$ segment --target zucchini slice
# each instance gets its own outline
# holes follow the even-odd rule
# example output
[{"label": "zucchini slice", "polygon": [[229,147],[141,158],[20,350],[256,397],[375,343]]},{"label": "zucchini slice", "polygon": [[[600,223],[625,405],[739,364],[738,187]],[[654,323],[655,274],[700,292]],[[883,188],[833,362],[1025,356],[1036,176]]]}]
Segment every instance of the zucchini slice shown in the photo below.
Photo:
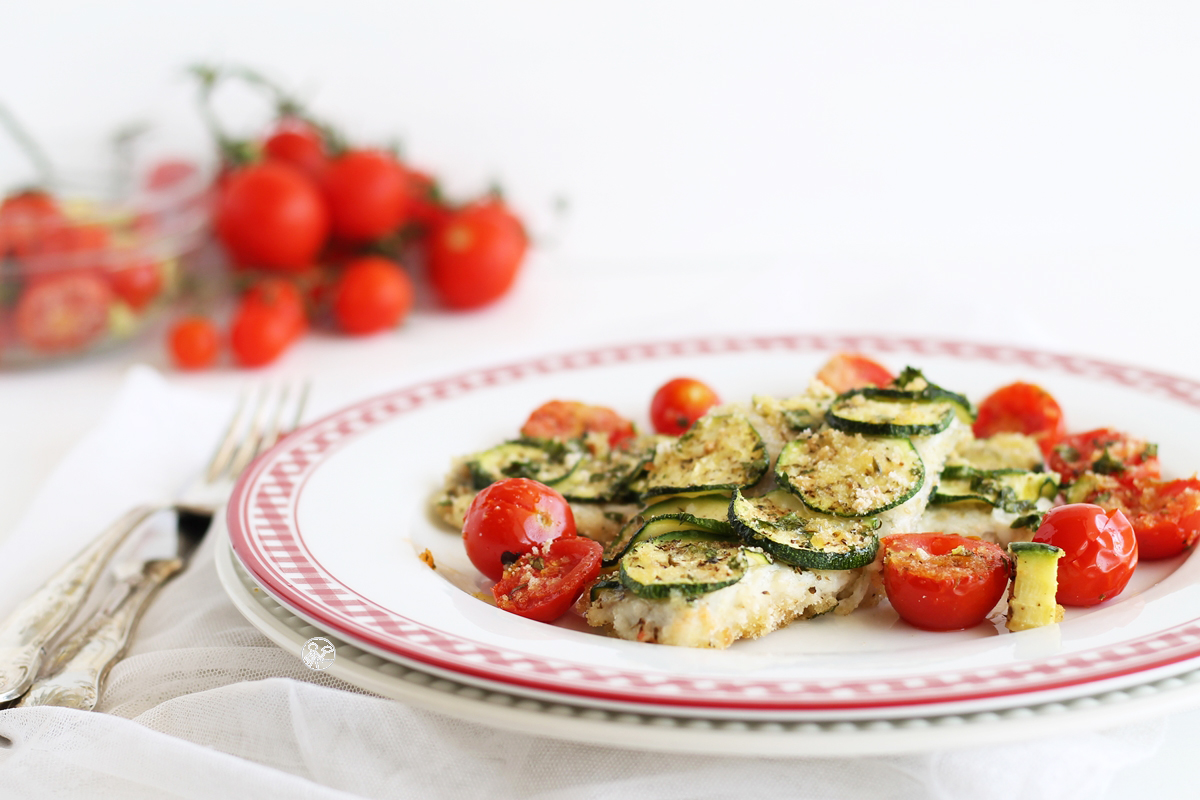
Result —
[{"label": "zucchini slice", "polygon": [[675,593],[685,596],[694,596],[718,590],[739,582],[752,562],[770,563],[765,553],[749,551],[737,541],[721,535],[697,531],[666,534],[638,543],[620,560],[619,581],[627,589],[644,598],[663,599]]},{"label": "zucchini slice", "polygon": [[566,478],[578,465],[586,453],[579,442],[562,442],[551,440],[520,439],[507,442],[477,454],[470,458],[468,463],[473,489],[480,490],[502,479],[520,477],[529,478],[552,486]]},{"label": "zucchini slice", "polygon": [[1061,548],[1041,542],[1013,542],[1007,547],[1014,560],[1014,578],[1010,589],[1009,608],[1006,625],[1010,631],[1019,631],[1057,623],[1063,619],[1065,609],[1056,602],[1058,561],[1065,554]]},{"label": "zucchini slice", "polygon": [[1007,512],[1024,514],[1036,510],[1039,499],[1053,499],[1058,492],[1059,486],[1054,473],[1028,471],[1011,469],[981,470],[966,466],[955,465],[945,468],[930,497],[930,504],[941,504],[968,501],[983,502]]},{"label": "zucchini slice", "polygon": [[729,495],[722,493],[708,493],[695,496],[677,496],[654,504],[646,508],[627,521],[616,538],[605,547],[602,557],[602,567],[612,567],[634,544],[672,531],[685,530],[699,530],[723,535],[733,539],[733,529],[728,520]]},{"label": "zucchini slice", "polygon": [[951,404],[962,422],[968,425],[974,422],[975,414],[972,405],[964,395],[948,390],[929,381],[919,369],[907,366],[897,377],[889,389],[877,390],[885,392],[893,390],[901,391],[920,400],[946,402]]},{"label": "zucchini slice", "polygon": [[614,448],[599,456],[586,451],[575,467],[553,486],[569,501],[588,502],[609,502],[625,494],[629,484],[640,472],[652,455],[645,451],[624,450]]},{"label": "zucchini slice", "polygon": [[702,417],[670,447],[659,450],[649,468],[644,485],[644,496],[705,491],[726,490],[753,485],[763,476],[769,464],[763,439],[746,418],[735,414],[715,414]]},{"label": "zucchini slice", "polygon": [[893,390],[868,388],[855,390],[842,395],[833,403],[825,417],[829,425],[845,432],[893,436],[932,435],[944,431],[957,415],[953,403],[924,400],[916,393]]},{"label": "zucchini slice", "polygon": [[749,498],[736,490],[729,507],[729,515],[734,529],[747,545],[761,548],[779,561],[805,568],[825,570],[843,570],[861,567],[872,562],[878,550],[879,540],[874,532],[881,524],[877,518],[844,518],[814,512],[803,504],[796,496],[785,490],[776,490],[760,497]]},{"label": "zucchini slice", "polygon": [[777,460],[776,475],[780,485],[797,495],[811,510],[842,517],[868,517],[900,505],[916,494],[924,486],[925,474],[924,464],[911,439],[900,437],[865,436],[845,433],[834,429],[823,429],[813,434],[798,438],[785,445]]}]

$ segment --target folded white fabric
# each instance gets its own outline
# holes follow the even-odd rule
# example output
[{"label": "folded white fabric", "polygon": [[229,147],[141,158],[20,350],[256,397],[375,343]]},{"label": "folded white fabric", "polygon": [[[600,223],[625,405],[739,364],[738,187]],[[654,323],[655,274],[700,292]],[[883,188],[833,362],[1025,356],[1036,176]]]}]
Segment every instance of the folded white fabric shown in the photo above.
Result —
[{"label": "folded white fabric", "polygon": [[[764,797],[845,798],[1092,798],[1101,796],[1116,772],[1153,754],[1163,741],[1164,722],[997,747],[961,749],[902,757],[844,759],[675,756],[574,743],[495,729],[370,695],[304,666],[297,653],[283,652],[243,619],[227,599],[215,575],[212,540],[207,540],[187,572],[167,586],[146,615],[130,653],[113,671],[97,714],[47,708],[0,710],[0,734],[12,743],[0,749],[0,797],[187,798],[278,796],[301,798],[392,797],[421,798],[699,798]],[[233,404],[233,398],[206,396],[171,385],[155,372],[133,369],[106,420],[70,454],[33,503],[27,517],[0,550],[0,614],[4,614],[104,523],[133,503],[170,499],[202,466]]]}]

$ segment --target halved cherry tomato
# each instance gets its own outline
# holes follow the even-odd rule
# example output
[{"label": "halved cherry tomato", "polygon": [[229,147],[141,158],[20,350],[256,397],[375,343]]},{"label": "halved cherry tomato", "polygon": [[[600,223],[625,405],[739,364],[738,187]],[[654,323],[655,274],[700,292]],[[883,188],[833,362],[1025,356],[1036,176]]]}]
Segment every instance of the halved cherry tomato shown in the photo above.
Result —
[{"label": "halved cherry tomato", "polygon": [[664,384],[655,392],[650,405],[650,419],[657,433],[670,435],[681,435],[697,420],[720,402],[719,398],[714,390],[706,384],[693,378],[682,377],[671,380]]},{"label": "halved cherry tomato", "polygon": [[506,567],[500,580],[492,589],[497,605],[504,610],[541,622],[552,622],[565,613],[600,572],[603,548],[599,543],[582,537],[571,537],[536,546],[513,563]]},{"label": "halved cherry tomato", "polygon": [[1096,489],[1081,501],[1098,505],[1107,511],[1120,510],[1133,526],[1137,542],[1139,560],[1152,560],[1174,557],[1192,547],[1200,536],[1200,479],[1195,478],[1166,481],[1143,480],[1130,485],[1124,485],[1109,477],[1096,476]]},{"label": "halved cherry tomato", "polygon": [[346,241],[365,242],[383,237],[398,230],[408,217],[411,199],[408,175],[398,161],[388,153],[371,150],[351,150],[328,162],[322,177],[322,187],[330,209],[333,235]]},{"label": "halved cherry tomato", "polygon": [[614,447],[635,436],[633,423],[608,407],[591,405],[576,401],[552,400],[540,406],[531,413],[521,429],[522,436],[534,438],[565,440],[578,438],[593,432],[608,434],[609,445]]},{"label": "halved cherry tomato", "polygon": [[177,185],[190,178],[198,172],[198,167],[192,162],[180,159],[166,159],[154,165],[145,176],[144,184],[150,191],[165,191]]},{"label": "halved cherry tomato", "polygon": [[883,569],[884,587],[890,603],[903,620],[917,627],[929,630],[957,630],[972,627],[983,621],[1005,594],[1011,569],[1011,560],[1000,547],[992,543],[952,534],[921,533],[888,536],[883,539],[884,552]]},{"label": "halved cherry tomato", "polygon": [[206,317],[195,315],[182,318],[171,327],[168,336],[169,351],[176,366],[183,369],[202,369],[211,366],[216,362],[220,348],[220,336],[215,324]]},{"label": "halved cherry tomato", "polygon": [[1064,436],[1051,447],[1047,455],[1047,466],[1061,475],[1064,482],[1074,481],[1081,473],[1088,471],[1111,476],[1120,483],[1130,485],[1137,481],[1160,478],[1160,470],[1156,446],[1143,440],[1112,429],[1104,428]]},{"label": "halved cherry tomato", "polygon": [[394,262],[381,256],[365,256],[348,262],[342,269],[331,290],[333,314],[339,328],[344,332],[357,335],[371,334],[396,327],[412,308],[414,295],[413,284],[406,271]]},{"label": "halved cherry tomato", "polygon": [[514,478],[498,481],[480,491],[472,501],[464,520],[463,537],[466,553],[476,568],[493,580],[500,580],[506,566],[532,550],[534,546],[577,535],[574,515],[567,501],[555,490],[532,479]]},{"label": "halved cherry tomato", "polygon": [[839,352],[832,357],[821,367],[816,376],[820,381],[839,394],[858,388],[863,388],[868,386],[883,387],[892,383],[896,377],[888,369],[876,361],[860,353]]},{"label": "halved cherry tomato", "polygon": [[224,176],[216,214],[216,234],[237,266],[292,271],[304,270],[312,265],[325,241],[330,227],[329,211],[324,198],[312,180],[294,167],[274,160],[235,169]]},{"label": "halved cherry tomato", "polygon": [[9,254],[22,258],[27,257],[39,251],[43,241],[49,233],[64,224],[65,219],[55,199],[48,193],[40,190],[30,189],[6,196],[0,203],[0,259]]},{"label": "halved cherry tomato", "polygon": [[107,272],[109,283],[116,295],[135,311],[141,311],[162,293],[164,281],[161,265],[153,261],[143,261],[113,267]]},{"label": "halved cherry tomato", "polygon": [[1045,455],[1066,433],[1065,421],[1061,407],[1052,395],[1037,385],[1023,382],[1015,382],[994,391],[980,403],[973,427],[974,435],[978,438],[986,438],[998,433],[1020,433],[1035,438]]},{"label": "halved cherry tomato", "polygon": [[441,304],[452,309],[465,310],[479,308],[495,302],[513,286],[527,249],[528,239],[521,223],[499,199],[491,198],[452,212],[433,229],[428,242],[428,268],[430,281]]},{"label": "halved cherry tomato", "polygon": [[1065,606],[1091,606],[1116,596],[1125,588],[1138,562],[1138,544],[1132,526],[1120,510],[1106,511],[1097,504],[1077,503],[1054,507],[1047,513],[1034,537],[1034,541],[1047,543],[1065,550],[1058,564],[1058,585],[1057,602]]},{"label": "halved cherry tomato", "polygon": [[14,314],[17,337],[30,349],[44,353],[67,353],[81,349],[100,338],[108,328],[110,308],[113,296],[108,284],[98,275],[86,272],[69,272],[44,276],[28,282],[17,303]]},{"label": "halved cherry tomato", "polygon": [[325,143],[321,134],[315,127],[304,120],[289,117],[279,121],[272,132],[263,142],[263,153],[266,158],[291,165],[312,178],[319,178],[326,165]]}]

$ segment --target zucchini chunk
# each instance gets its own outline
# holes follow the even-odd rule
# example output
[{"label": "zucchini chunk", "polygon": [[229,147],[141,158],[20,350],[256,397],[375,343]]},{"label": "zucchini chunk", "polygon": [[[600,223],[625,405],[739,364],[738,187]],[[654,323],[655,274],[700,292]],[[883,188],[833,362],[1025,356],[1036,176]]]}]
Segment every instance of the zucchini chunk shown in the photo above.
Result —
[{"label": "zucchini chunk", "polygon": [[868,389],[853,390],[842,395],[834,402],[825,416],[826,421],[830,426],[849,433],[895,436],[932,435],[944,431],[955,417],[955,407],[949,402],[929,401],[921,400],[919,394],[894,390]]},{"label": "zucchini chunk", "polygon": [[981,470],[966,466],[950,466],[945,468],[930,497],[930,504],[942,504],[969,501],[982,502],[1010,513],[1024,514],[1038,509],[1038,500],[1053,499],[1060,488],[1054,473],[1028,471],[1011,469]]},{"label": "zucchini chunk", "polygon": [[728,520],[729,495],[724,493],[707,493],[696,496],[676,496],[651,505],[632,517],[624,525],[616,538],[606,546],[602,556],[602,567],[611,567],[636,543],[673,531],[686,530],[700,530],[723,535],[730,539],[734,538],[733,529]]},{"label": "zucchini chunk", "polygon": [[670,447],[659,449],[649,467],[643,490],[645,496],[731,489],[754,485],[768,469],[768,459],[763,439],[746,418],[735,414],[715,414],[702,417]]},{"label": "zucchini chunk", "polygon": [[1009,607],[1006,624],[1009,631],[1019,631],[1057,623],[1063,619],[1065,609],[1056,602],[1058,561],[1065,554],[1061,548],[1041,542],[1012,542],[1007,549],[1014,558],[1015,572],[1010,590]]},{"label": "zucchini chunk", "polygon": [[865,566],[874,560],[880,542],[874,532],[880,525],[878,518],[843,518],[814,512],[788,490],[776,490],[760,497],[749,498],[736,489],[729,506],[729,517],[735,531],[747,545],[761,548],[779,561],[804,568],[827,570],[845,570]]},{"label": "zucchini chunk", "polygon": [[765,553],[749,551],[738,542],[721,535],[698,531],[665,534],[639,543],[630,549],[620,561],[619,580],[625,588],[644,598],[661,599],[677,593],[683,596],[694,596],[718,590],[740,581],[747,569],[753,562],[770,563]]},{"label": "zucchini chunk", "polygon": [[537,439],[519,439],[504,443],[471,457],[468,462],[472,485],[475,490],[481,490],[502,479],[520,477],[529,478],[551,486],[565,479],[578,465],[583,458],[585,452],[580,443]]},{"label": "zucchini chunk", "polygon": [[780,485],[797,495],[811,510],[842,517],[868,517],[898,506],[916,494],[924,484],[925,470],[923,462],[911,440],[901,437],[869,437],[841,432],[835,429],[823,429],[815,433],[795,439],[784,447],[777,460],[776,475]]}]

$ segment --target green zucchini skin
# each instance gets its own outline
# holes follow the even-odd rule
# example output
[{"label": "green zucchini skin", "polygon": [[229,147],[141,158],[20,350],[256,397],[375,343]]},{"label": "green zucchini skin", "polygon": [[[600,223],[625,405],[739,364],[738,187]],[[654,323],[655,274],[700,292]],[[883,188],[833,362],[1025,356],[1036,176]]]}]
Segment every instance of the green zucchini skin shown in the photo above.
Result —
[{"label": "green zucchini skin", "polygon": [[745,417],[734,414],[712,414],[701,418],[669,447],[660,449],[655,456],[642,486],[643,498],[649,498],[657,495],[729,490],[753,485],[765,474],[769,462],[763,438]]},{"label": "green zucchini skin", "polygon": [[729,497],[728,493],[709,493],[696,496],[680,496],[660,501],[644,509],[633,517],[624,525],[616,538],[606,546],[602,556],[602,567],[607,568],[615,565],[634,544],[675,530],[699,530],[734,538],[733,530],[728,520]]},{"label": "green zucchini skin", "polygon": [[553,485],[568,501],[590,503],[610,502],[620,499],[625,495],[631,482],[639,475],[653,454],[643,450],[631,450],[611,449],[602,456],[596,456],[584,447],[584,455],[570,472]]},{"label": "green zucchini skin", "polygon": [[537,439],[518,439],[506,442],[472,456],[468,462],[473,488],[479,491],[500,480],[519,477],[531,478],[551,487],[567,478],[583,459],[585,452],[580,443]]},{"label": "green zucchini skin", "polygon": [[686,597],[700,595],[727,587],[740,581],[753,561],[769,562],[767,556],[761,553],[748,553],[739,541],[721,535],[698,531],[681,531],[660,536],[638,543],[629,550],[621,560],[618,574],[621,585],[631,592],[648,599],[664,599],[674,594]]},{"label": "green zucchini skin", "polygon": [[760,497],[748,498],[738,489],[730,500],[729,517],[734,530],[747,545],[761,548],[779,561],[803,568],[825,570],[847,570],[864,566],[874,561],[880,542],[874,531],[880,527],[878,518],[844,518],[814,512],[788,490],[776,490]]},{"label": "green zucchini skin", "polygon": [[1011,469],[981,470],[966,466],[954,465],[943,469],[939,482],[930,495],[930,504],[943,504],[968,501],[982,502],[1007,512],[1025,514],[1036,510],[1040,499],[1053,499],[1058,493],[1059,485],[1053,473]]},{"label": "green zucchini skin", "polygon": [[826,428],[811,435],[798,438],[784,446],[776,462],[776,476],[778,484],[797,495],[811,510],[840,517],[869,517],[900,505],[915,495],[925,483],[925,466],[912,441],[905,437],[861,436]]},{"label": "green zucchini skin", "polygon": [[919,394],[896,390],[865,388],[850,391],[838,397],[824,417],[830,426],[848,433],[890,436],[934,435],[947,429],[957,414],[952,403],[921,400]]}]

